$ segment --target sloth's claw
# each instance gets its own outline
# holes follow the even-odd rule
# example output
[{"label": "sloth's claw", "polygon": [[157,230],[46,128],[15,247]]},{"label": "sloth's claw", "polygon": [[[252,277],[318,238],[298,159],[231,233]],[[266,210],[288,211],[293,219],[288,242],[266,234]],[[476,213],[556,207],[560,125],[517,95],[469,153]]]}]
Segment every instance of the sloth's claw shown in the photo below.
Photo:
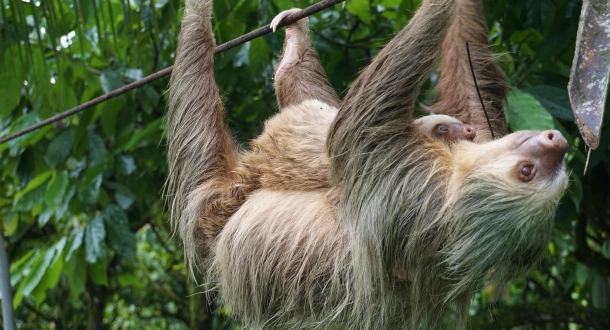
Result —
[{"label": "sloth's claw", "polygon": [[271,21],[270,26],[273,32],[277,31],[278,26],[284,18],[288,16],[301,10],[302,9],[297,8],[293,8],[293,9],[286,10],[281,12]]}]

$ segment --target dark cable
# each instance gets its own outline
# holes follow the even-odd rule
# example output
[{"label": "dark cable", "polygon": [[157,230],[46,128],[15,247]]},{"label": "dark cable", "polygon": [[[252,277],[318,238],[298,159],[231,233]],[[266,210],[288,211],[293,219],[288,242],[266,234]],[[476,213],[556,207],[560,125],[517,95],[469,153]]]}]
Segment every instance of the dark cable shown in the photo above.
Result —
[{"label": "dark cable", "polygon": [[479,99],[489,127],[492,139],[496,139],[495,138],[488,114],[484,105],[484,103],[477,83],[473,66],[470,53],[468,40],[465,41],[467,53],[472,76]]}]

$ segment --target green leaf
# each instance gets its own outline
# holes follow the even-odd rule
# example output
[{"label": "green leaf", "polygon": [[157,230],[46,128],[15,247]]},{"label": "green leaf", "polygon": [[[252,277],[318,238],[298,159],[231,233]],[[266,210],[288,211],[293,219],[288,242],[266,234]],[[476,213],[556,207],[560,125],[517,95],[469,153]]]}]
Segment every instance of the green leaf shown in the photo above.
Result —
[{"label": "green leaf", "polygon": [[101,285],[108,286],[107,262],[108,261],[103,260],[100,262],[86,265],[89,277],[93,283]]},{"label": "green leaf", "polygon": [[118,154],[115,159],[115,167],[117,171],[121,174],[125,175],[129,175],[135,171],[136,169],[135,161],[134,160],[133,155],[127,154]]},{"label": "green leaf", "polygon": [[117,73],[118,72],[108,69],[104,70],[100,76],[100,82],[104,93],[108,93],[113,90],[121,87],[124,85],[120,77]]},{"label": "green leaf", "polygon": [[554,18],[556,4],[556,0],[528,0],[527,4],[528,10],[528,22],[535,27],[540,31],[548,31],[552,25]]},{"label": "green leaf", "polygon": [[526,88],[524,91],[534,96],[540,103],[543,106],[554,116],[559,119],[572,122],[575,120],[572,112],[567,89],[544,85],[537,86]]},{"label": "green leaf", "polygon": [[115,198],[117,202],[122,209],[126,209],[130,207],[131,205],[135,200],[136,199],[134,195],[128,187],[123,185],[118,184],[115,188]]},{"label": "green leaf", "polygon": [[1,54],[4,61],[0,67],[0,119],[5,118],[18,106],[21,99],[21,90],[25,81],[25,77],[21,65],[16,65],[21,59],[18,49],[19,45],[14,45]]},{"label": "green leaf", "polygon": [[103,139],[99,135],[92,131],[87,131],[87,141],[88,151],[90,156],[90,160],[92,165],[96,165],[102,162],[106,153],[106,147]]},{"label": "green leaf", "polygon": [[130,229],[127,216],[123,210],[115,205],[111,204],[103,210],[102,214],[106,227],[107,234],[106,237],[109,246],[115,250],[119,254],[129,260],[134,260],[136,242],[135,235]]},{"label": "green leaf", "polygon": [[516,89],[514,89],[509,95],[507,99],[508,103],[506,110],[506,114],[509,125],[513,131],[526,130],[544,130],[553,128],[553,118],[549,112],[541,105],[536,98],[529,94]]},{"label": "green leaf", "polygon": [[53,171],[49,170],[42,173],[38,175],[31,181],[28,184],[24,189],[15,194],[15,199],[18,200],[22,198],[25,195],[36,188],[37,188],[45,182],[53,175]]},{"label": "green leaf", "polygon": [[161,128],[162,118],[158,118],[160,119],[155,120],[142,129],[135,134],[133,136],[121,150],[132,150],[138,146],[142,142],[150,136],[154,134],[161,136],[162,132],[161,133]]},{"label": "green leaf", "polygon": [[263,38],[259,38],[252,41],[249,51],[249,60],[250,64],[248,67],[248,71],[252,76],[260,75],[260,72],[264,72],[265,68],[272,63],[270,56],[270,51],[269,46]]},{"label": "green leaf", "polygon": [[[25,195],[20,199],[15,202],[14,206],[14,210],[23,212],[33,210],[44,202],[45,190],[45,186],[39,186]],[[34,216],[38,212],[32,212]]]},{"label": "green leaf", "polygon": [[39,283],[49,267],[54,258],[55,254],[55,250],[51,249],[46,251],[43,256],[39,256],[35,263],[33,264],[31,272],[25,277],[23,279],[20,285],[16,291],[13,303],[14,308],[17,308],[22,300],[25,296],[29,296]]},{"label": "green leaf", "polygon": [[93,264],[104,258],[106,253],[106,249],[103,243],[106,236],[103,220],[100,216],[96,216],[85,228],[85,232],[84,236],[85,244],[85,258],[87,262]]},{"label": "green leaf", "polygon": [[62,237],[59,241],[50,248],[47,253],[51,252],[54,255],[50,265],[42,278],[40,282],[32,292],[36,306],[40,306],[40,305],[46,297],[47,290],[56,286],[59,280],[64,264],[62,256],[67,241],[66,237]]},{"label": "green leaf", "polygon": [[592,303],[593,307],[600,309],[608,309],[610,306],[610,288],[608,284],[608,279],[605,277],[598,274],[593,282],[591,290],[592,296]]},{"label": "green leaf", "polygon": [[15,233],[18,227],[19,223],[19,217],[17,212],[11,212],[7,218],[8,219],[5,223],[6,225],[5,229],[6,235],[10,237],[11,236]]},{"label": "green leaf", "polygon": [[69,279],[68,284],[70,288],[70,294],[72,298],[77,299],[81,296],[84,291],[87,277],[87,264],[84,260],[83,253],[81,249],[74,256],[69,259],[65,259],[63,271]]},{"label": "green leaf", "polygon": [[101,183],[102,183],[103,179],[104,164],[100,164],[89,168],[86,173],[81,184],[79,193],[79,197],[83,202],[91,204],[96,202],[99,195]]},{"label": "green leaf", "polygon": [[238,48],[240,49],[239,50],[236,55],[233,59],[233,68],[237,68],[249,65],[249,52],[251,44],[250,40]]},{"label": "green leaf", "polygon": [[45,199],[46,204],[51,208],[53,208],[60,203],[65,196],[66,189],[69,183],[68,174],[65,170],[58,172],[48,184],[46,188]]},{"label": "green leaf", "polygon": [[602,254],[605,258],[610,259],[610,238],[607,238],[604,242],[602,246]]},{"label": "green leaf", "polygon": [[46,158],[47,162],[52,169],[57,165],[65,160],[69,155],[71,151],[74,141],[74,135],[75,133],[73,128],[68,128],[59,133],[53,141],[49,145],[47,151]]},{"label": "green leaf", "polygon": [[11,286],[15,286],[23,278],[28,275],[33,264],[37,261],[41,251],[35,250],[31,250],[20,258],[12,263],[10,268],[11,280]]},{"label": "green leaf", "polygon": [[72,243],[68,252],[66,255],[65,260],[67,261],[71,259],[73,255],[73,253],[79,249],[83,242],[84,233],[84,229],[78,229],[78,230],[70,235]]},{"label": "green leaf", "polygon": [[45,226],[48,222],[54,213],[52,208],[47,207],[43,207],[43,209],[39,216],[37,220],[39,228],[41,228]]},{"label": "green leaf", "polygon": [[106,136],[109,137],[114,136],[117,121],[120,113],[122,109],[126,106],[126,102],[124,98],[121,97],[107,101],[104,105],[100,120],[102,125],[103,130]]},{"label": "green leaf", "polygon": [[590,269],[585,265],[580,263],[576,263],[576,271],[575,269],[576,282],[580,285],[585,285],[588,281],[590,278],[592,274]]},{"label": "green leaf", "polygon": [[351,0],[346,2],[346,9],[351,13],[355,15],[364,22],[369,25],[371,24],[371,14],[369,0]]}]

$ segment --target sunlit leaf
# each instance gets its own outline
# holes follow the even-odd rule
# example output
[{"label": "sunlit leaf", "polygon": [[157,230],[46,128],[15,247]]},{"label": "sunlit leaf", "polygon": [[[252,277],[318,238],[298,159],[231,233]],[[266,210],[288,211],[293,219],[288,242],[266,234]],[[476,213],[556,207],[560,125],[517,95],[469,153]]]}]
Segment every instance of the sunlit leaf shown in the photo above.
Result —
[{"label": "sunlit leaf", "polygon": [[346,9],[367,24],[371,24],[371,18],[370,5],[369,0],[351,0],[346,2]]},{"label": "sunlit leaf", "polygon": [[513,131],[524,130],[544,130],[553,128],[553,119],[551,115],[538,101],[534,96],[516,89],[508,95],[508,106],[506,109],[506,116],[510,127]]}]

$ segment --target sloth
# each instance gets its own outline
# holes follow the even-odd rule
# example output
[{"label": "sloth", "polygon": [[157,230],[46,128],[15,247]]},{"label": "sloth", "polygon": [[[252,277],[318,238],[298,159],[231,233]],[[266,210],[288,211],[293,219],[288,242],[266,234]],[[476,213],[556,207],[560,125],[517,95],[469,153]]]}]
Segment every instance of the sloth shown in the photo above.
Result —
[{"label": "sloth", "polygon": [[[304,30],[300,30],[305,19],[288,28],[283,58],[277,68],[275,85],[280,113],[266,123],[263,133],[252,141],[250,150],[239,150],[223,119],[224,109],[213,73],[214,40],[211,24],[212,0],[187,0],[170,86],[167,129],[169,170],[167,186],[171,219],[183,240],[186,259],[193,271],[205,270],[211,286],[217,288],[227,309],[248,328],[306,329],[336,327],[354,329],[436,329],[444,327],[443,315],[453,309],[457,328],[464,328],[472,294],[486,283],[500,287],[527,271],[542,258],[548,243],[558,200],[568,185],[563,159],[568,143],[557,130],[506,132],[502,107],[506,96],[505,80],[487,46],[487,33],[480,0],[425,0],[410,22],[386,45],[356,79],[341,102],[328,82]],[[438,101],[429,108],[436,114],[444,115],[476,131],[476,136],[444,139],[439,125],[425,126],[426,119],[415,119],[413,115],[419,90],[440,57],[441,61]],[[481,112],[462,45],[469,39],[481,93],[494,133],[503,137],[493,140]]]}]

